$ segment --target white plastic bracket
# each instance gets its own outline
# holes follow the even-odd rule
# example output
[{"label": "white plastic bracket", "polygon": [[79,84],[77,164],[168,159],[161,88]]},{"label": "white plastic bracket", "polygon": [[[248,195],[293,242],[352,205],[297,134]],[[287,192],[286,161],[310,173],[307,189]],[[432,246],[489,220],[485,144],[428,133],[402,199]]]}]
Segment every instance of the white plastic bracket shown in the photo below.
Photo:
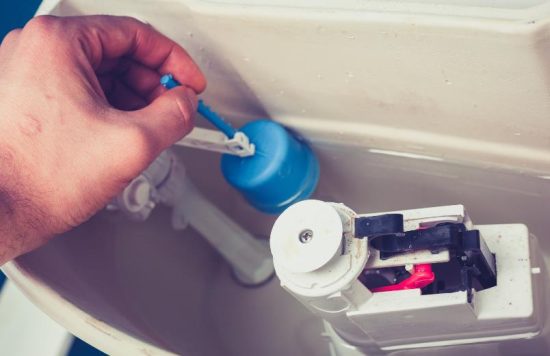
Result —
[{"label": "white plastic bracket", "polygon": [[221,132],[202,128],[195,127],[186,137],[175,143],[176,145],[189,147],[234,155],[241,157],[246,157],[254,155],[255,151],[255,145],[251,143],[246,135],[241,132],[237,132],[234,137],[230,139]]}]

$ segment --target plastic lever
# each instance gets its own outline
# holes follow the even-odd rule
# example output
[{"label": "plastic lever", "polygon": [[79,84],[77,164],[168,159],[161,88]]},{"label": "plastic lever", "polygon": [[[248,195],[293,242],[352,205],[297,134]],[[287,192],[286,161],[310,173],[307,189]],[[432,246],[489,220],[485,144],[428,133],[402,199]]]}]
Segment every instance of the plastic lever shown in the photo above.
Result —
[{"label": "plastic lever", "polygon": [[433,272],[430,264],[420,264],[414,266],[410,277],[398,283],[390,285],[374,288],[371,290],[374,292],[382,292],[402,290],[410,289],[423,288],[429,285],[434,282],[435,278],[435,274]]},{"label": "plastic lever", "polygon": [[386,214],[382,215],[363,217],[357,217],[354,221],[354,236],[358,238],[371,237],[382,235],[387,235],[387,234],[403,232],[404,227],[403,216],[402,214]]}]

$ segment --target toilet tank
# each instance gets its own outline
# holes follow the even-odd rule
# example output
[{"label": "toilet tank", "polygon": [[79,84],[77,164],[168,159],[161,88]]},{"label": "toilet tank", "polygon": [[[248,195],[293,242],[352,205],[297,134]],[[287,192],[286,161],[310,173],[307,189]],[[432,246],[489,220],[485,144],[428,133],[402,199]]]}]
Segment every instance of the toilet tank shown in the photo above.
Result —
[{"label": "toilet tank", "polygon": [[[317,154],[322,170],[314,199],[343,203],[361,214],[456,204],[464,204],[477,224],[525,224],[538,239],[537,249],[543,270],[550,254],[548,213],[550,205],[550,1],[462,1],[248,0],[124,0],[108,1],[63,0],[44,1],[38,13],[63,16],[105,14],[132,16],[147,22],[185,47],[203,70],[209,82],[204,98],[237,127],[257,118],[272,118],[305,139]],[[84,224],[4,266],[4,270],[34,303],[74,334],[110,354],[181,355],[348,355],[334,349],[322,319],[309,311],[282,288],[276,277],[254,288],[240,284],[221,255],[192,227],[180,232],[171,228],[169,208],[157,207],[146,222],[133,222],[119,214],[104,210]],[[208,199],[259,240],[267,240],[276,217],[258,212],[227,185],[219,171],[219,154],[178,147],[172,150],[185,165],[189,176]],[[466,352],[509,355],[524,351],[542,355],[549,347],[546,327],[536,337],[452,346],[389,351],[399,355],[418,355]],[[546,289],[550,281],[544,272],[533,279],[537,288]]]}]

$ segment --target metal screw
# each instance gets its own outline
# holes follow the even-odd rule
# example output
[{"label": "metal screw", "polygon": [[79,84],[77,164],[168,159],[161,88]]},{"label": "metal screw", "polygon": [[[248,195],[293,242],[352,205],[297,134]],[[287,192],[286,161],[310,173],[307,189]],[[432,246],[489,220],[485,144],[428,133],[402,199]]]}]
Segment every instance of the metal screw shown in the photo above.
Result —
[{"label": "metal screw", "polygon": [[313,236],[313,231],[309,229],[307,229],[300,232],[299,237],[299,241],[302,243],[308,243],[312,240]]}]

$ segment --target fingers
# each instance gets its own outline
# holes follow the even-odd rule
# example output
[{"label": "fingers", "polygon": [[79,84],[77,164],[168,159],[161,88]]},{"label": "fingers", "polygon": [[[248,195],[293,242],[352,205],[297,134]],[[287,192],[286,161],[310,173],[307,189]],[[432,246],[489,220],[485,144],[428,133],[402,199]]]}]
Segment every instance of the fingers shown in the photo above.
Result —
[{"label": "fingers", "polygon": [[156,71],[149,68],[135,61],[130,61],[124,71],[119,77],[125,84],[143,98],[149,102],[155,99],[161,93],[160,74]]},{"label": "fingers", "polygon": [[170,72],[183,84],[200,93],[205,89],[206,81],[201,71],[184,49],[176,43],[160,33],[150,26],[132,18],[107,16],[72,17],[75,25],[75,30],[81,34],[80,42],[91,65],[96,69],[100,66],[104,58],[112,59],[125,56],[160,74]]},{"label": "fingers", "polygon": [[121,188],[125,186],[141,172],[147,168],[160,153],[182,137],[192,129],[197,102],[196,94],[193,90],[182,86],[169,91],[155,99],[149,106],[137,111],[121,111],[111,109],[105,113],[106,120],[101,121],[100,129],[95,136],[98,142],[92,146],[90,155],[101,158],[96,167],[96,172],[103,172],[107,178],[119,182]]},{"label": "fingers", "polygon": [[192,89],[182,86],[169,91],[158,97],[150,104],[142,109],[124,114],[130,126],[134,126],[140,128],[149,142],[151,152],[158,154],[163,150],[167,148],[180,139],[192,130],[195,115],[197,108],[197,98],[195,93]]},{"label": "fingers", "polygon": [[119,79],[111,77],[100,78],[100,82],[105,91],[108,100],[111,105],[117,109],[128,111],[137,110],[146,106],[149,102]]},{"label": "fingers", "polygon": [[[94,125],[101,126],[101,133],[97,137],[104,144],[97,145],[109,150],[108,154],[102,152],[101,157],[107,157],[118,168],[125,179],[145,168],[157,155],[191,130],[197,105],[196,93],[204,90],[205,80],[200,70],[185,51],[181,47],[152,28],[134,19],[106,16],[66,18],[37,17],[27,25],[20,36],[27,38],[29,51],[40,64],[42,54],[54,70],[45,71],[43,76],[54,89],[64,92],[70,104],[83,109],[83,116],[95,118]],[[164,93],[159,85],[160,73],[171,72],[184,85]],[[105,94],[117,110],[102,104],[98,105],[96,97],[90,93]],[[88,90],[89,83],[96,84],[97,89]]]}]

